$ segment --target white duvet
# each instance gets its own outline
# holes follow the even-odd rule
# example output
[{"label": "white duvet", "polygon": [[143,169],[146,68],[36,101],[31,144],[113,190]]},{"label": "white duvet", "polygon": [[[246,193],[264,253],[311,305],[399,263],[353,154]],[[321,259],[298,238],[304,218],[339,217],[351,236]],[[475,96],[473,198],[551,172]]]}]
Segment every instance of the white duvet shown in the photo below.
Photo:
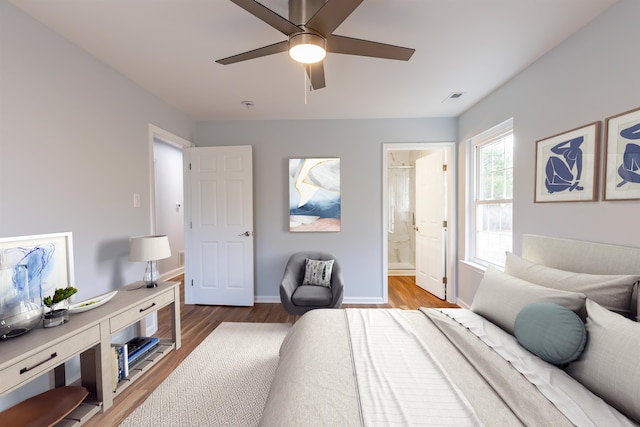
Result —
[{"label": "white duvet", "polygon": [[282,344],[279,363],[260,424],[264,426],[423,426],[476,425],[499,426],[637,426],[560,369],[539,359],[520,346],[512,336],[471,311],[464,309],[389,310],[385,309],[346,309],[342,310],[312,310],[298,320]]},{"label": "white duvet", "polygon": [[469,403],[425,344],[416,334],[412,333],[413,328],[400,310],[346,310],[357,386],[364,424],[368,426],[404,426],[411,425],[434,426],[475,426],[482,425]]}]

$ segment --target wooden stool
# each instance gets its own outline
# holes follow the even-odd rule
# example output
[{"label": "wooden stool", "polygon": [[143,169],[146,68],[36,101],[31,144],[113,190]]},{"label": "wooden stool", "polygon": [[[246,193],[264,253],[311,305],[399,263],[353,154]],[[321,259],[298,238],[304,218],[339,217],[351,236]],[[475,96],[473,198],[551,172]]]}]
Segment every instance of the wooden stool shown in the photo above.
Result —
[{"label": "wooden stool", "polygon": [[0,413],[0,420],[8,421],[10,425],[18,427],[31,427],[52,426],[60,421],[77,407],[85,398],[88,394],[87,389],[83,387],[71,386],[66,386],[52,389],[32,397]]}]

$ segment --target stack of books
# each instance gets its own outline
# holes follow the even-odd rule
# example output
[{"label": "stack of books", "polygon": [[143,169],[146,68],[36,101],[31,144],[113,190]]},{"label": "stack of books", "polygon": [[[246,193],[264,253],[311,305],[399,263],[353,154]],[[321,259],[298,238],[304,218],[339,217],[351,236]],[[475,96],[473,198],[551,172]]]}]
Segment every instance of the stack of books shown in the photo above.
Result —
[{"label": "stack of books", "polygon": [[123,344],[112,344],[112,367],[114,391],[118,382],[128,377],[131,369],[144,360],[144,356],[153,351],[159,344],[159,339],[154,337],[136,337]]}]

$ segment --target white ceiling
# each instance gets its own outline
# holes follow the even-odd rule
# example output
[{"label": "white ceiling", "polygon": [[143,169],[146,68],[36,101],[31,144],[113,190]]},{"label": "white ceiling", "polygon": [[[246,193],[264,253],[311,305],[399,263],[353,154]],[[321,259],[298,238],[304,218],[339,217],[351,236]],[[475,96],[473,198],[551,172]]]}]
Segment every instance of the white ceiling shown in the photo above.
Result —
[{"label": "white ceiling", "polygon": [[[14,5],[194,119],[295,119],[448,117],[457,116],[562,42],[618,0],[365,0],[334,33],[336,34],[413,48],[417,50],[409,62],[334,54],[329,53],[325,61],[326,88],[310,92],[305,91],[304,69],[283,53],[230,65],[218,65],[215,60],[281,41],[286,37],[228,0],[8,0]],[[261,0],[264,5],[287,18],[288,0]],[[457,102],[442,102],[453,92],[465,93]],[[241,101],[251,101],[256,104],[248,110]]]}]

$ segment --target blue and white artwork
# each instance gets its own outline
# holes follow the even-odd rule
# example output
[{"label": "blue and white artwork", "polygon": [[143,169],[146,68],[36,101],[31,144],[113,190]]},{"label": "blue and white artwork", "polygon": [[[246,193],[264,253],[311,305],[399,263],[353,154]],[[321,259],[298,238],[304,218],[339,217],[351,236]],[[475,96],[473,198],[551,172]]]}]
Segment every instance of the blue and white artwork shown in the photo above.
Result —
[{"label": "blue and white artwork", "polygon": [[331,232],[340,231],[341,227],[340,163],[340,158],[298,158],[289,160],[289,223],[291,232]]},{"label": "blue and white artwork", "polygon": [[65,233],[57,234],[0,239],[0,314],[12,310],[12,305],[19,303],[23,299],[41,303],[43,296],[51,296],[56,288],[62,288],[73,285],[73,266],[71,252],[71,233]]},{"label": "blue and white artwork", "polygon": [[606,169],[605,200],[627,200],[640,198],[640,108],[611,118],[607,119],[607,154]]},{"label": "blue and white artwork", "polygon": [[596,122],[587,126],[560,134],[537,142],[536,163],[536,187],[535,202],[574,201],[591,201],[596,199],[595,176],[595,170],[600,123]]},{"label": "blue and white artwork", "polygon": [[545,171],[546,176],[545,181],[545,186],[549,194],[564,191],[583,191],[584,187],[580,183],[582,172],[582,159],[583,153],[580,147],[585,138],[581,136],[567,141],[564,141],[549,148],[553,154],[547,160]]},{"label": "blue and white artwork", "polygon": [[628,183],[640,184],[640,146],[636,141],[640,143],[640,123],[622,129],[619,133],[620,145],[624,145],[624,149],[622,159],[618,168],[618,173],[621,179],[621,180],[617,185],[618,188]]}]

